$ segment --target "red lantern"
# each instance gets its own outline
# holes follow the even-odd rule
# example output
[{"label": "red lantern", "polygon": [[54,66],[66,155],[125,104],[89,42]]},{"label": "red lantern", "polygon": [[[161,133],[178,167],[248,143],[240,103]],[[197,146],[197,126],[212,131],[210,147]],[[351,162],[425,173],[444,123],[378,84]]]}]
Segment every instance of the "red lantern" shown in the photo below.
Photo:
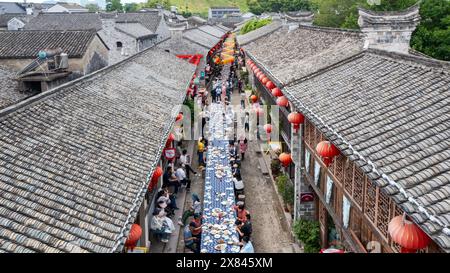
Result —
[{"label": "red lantern", "polygon": [[125,243],[125,247],[129,248],[132,250],[136,247],[137,243],[139,240],[142,234],[142,230],[140,226],[137,224],[133,224],[130,231],[129,235]]},{"label": "red lantern", "polygon": [[265,130],[267,134],[271,134],[272,130],[272,125],[271,124],[267,124],[265,125],[264,126],[264,130]]},{"label": "red lantern", "polygon": [[260,72],[258,77],[259,81],[262,81],[265,76],[263,72]]},{"label": "red lantern", "polygon": [[150,184],[149,185],[148,190],[151,191],[154,189],[157,184],[159,179],[163,173],[163,171],[161,167],[159,166],[158,165],[153,173]]},{"label": "red lantern", "polygon": [[274,89],[276,87],[274,83],[273,82],[269,80],[266,84],[266,87],[270,90]]},{"label": "red lantern", "polygon": [[323,141],[319,143],[318,143],[316,147],[316,151],[320,157],[322,157],[324,164],[328,167],[331,163],[334,157],[340,154],[340,152],[331,142],[327,141]]},{"label": "red lantern", "polygon": [[284,95],[283,94],[281,90],[279,88],[275,87],[276,88],[272,89],[272,95],[276,97],[280,97]]},{"label": "red lantern", "polygon": [[258,99],[259,98],[255,95],[251,95],[253,96],[250,96],[251,101],[254,103],[256,103]]},{"label": "red lantern", "polygon": [[264,110],[262,108],[258,107],[254,109],[256,110],[255,111],[258,116],[261,115],[265,114],[264,113]]},{"label": "red lantern", "polygon": [[265,85],[268,83],[269,79],[268,78],[264,76],[261,81],[262,84]]},{"label": "red lantern", "polygon": [[176,121],[182,120],[183,118],[183,114],[181,113],[179,113],[176,118]]},{"label": "red lantern", "polygon": [[294,127],[294,128],[296,132],[297,132],[300,126],[300,124],[304,123],[304,117],[301,113],[295,112],[293,112],[288,115],[288,121],[295,126]]},{"label": "red lantern", "polygon": [[175,140],[175,135],[171,133],[170,133],[166,143],[166,148],[169,147],[171,147],[172,142]]},{"label": "red lantern", "polygon": [[284,96],[280,96],[282,97],[278,97],[278,99],[276,101],[277,105],[283,107],[287,107],[289,103],[288,99]]},{"label": "red lantern", "polygon": [[283,166],[285,167],[289,166],[292,162],[292,159],[290,154],[286,153],[281,153],[279,157],[279,159]]},{"label": "red lantern", "polygon": [[388,231],[393,241],[401,246],[401,253],[415,253],[418,249],[422,249],[426,247],[430,243],[430,239],[426,233],[422,230],[415,224],[404,216],[400,215],[401,216],[394,217],[390,222],[388,226]]}]

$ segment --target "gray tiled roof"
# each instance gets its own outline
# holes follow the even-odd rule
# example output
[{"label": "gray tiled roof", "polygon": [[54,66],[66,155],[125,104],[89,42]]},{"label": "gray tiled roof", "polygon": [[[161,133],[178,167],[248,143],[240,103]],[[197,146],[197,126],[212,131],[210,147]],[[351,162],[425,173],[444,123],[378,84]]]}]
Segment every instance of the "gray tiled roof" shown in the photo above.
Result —
[{"label": "gray tiled roof", "polygon": [[123,32],[135,38],[140,38],[149,36],[153,34],[155,34],[154,33],[140,23],[116,23],[115,28],[122,32]]},{"label": "gray tiled roof", "polygon": [[4,14],[13,13],[21,13],[26,14],[26,11],[24,7],[18,3],[12,2],[0,2],[0,10],[2,10],[6,13]]},{"label": "gray tiled roof", "polygon": [[237,38],[238,43],[242,46],[246,47],[247,44],[257,40],[274,32],[282,27],[282,22],[279,20],[274,20],[273,22],[267,25],[247,33],[243,35],[238,35]]},{"label": "gray tiled roof", "polygon": [[40,50],[60,48],[71,57],[82,57],[88,48],[92,40],[97,35],[95,30],[82,31],[22,31],[0,32],[0,59],[19,58],[36,58]]},{"label": "gray tiled roof", "polygon": [[94,29],[98,30],[102,29],[102,23],[99,14],[93,13],[42,13],[32,19],[29,23],[25,25],[24,29],[27,30],[83,30]]},{"label": "gray tiled roof", "polygon": [[19,92],[17,83],[14,79],[16,75],[16,72],[6,67],[0,66],[0,109],[4,108],[8,106],[16,103],[34,94],[34,93],[23,92]]},{"label": "gray tiled roof", "polygon": [[250,53],[262,66],[266,66],[277,79],[283,84],[287,84],[304,77],[328,66],[339,62],[362,51],[364,46],[364,40],[361,33],[348,31],[306,26],[300,26],[299,28],[292,31],[282,28],[264,37],[244,46],[245,51]]},{"label": "gray tiled roof", "polygon": [[116,20],[116,22],[139,22],[154,33],[157,31],[160,22],[162,18],[159,14],[158,12],[137,12],[135,13],[118,13]]},{"label": "gray tiled roof", "polygon": [[336,66],[311,76],[311,78],[287,87],[283,91],[299,110],[303,112],[341,151],[363,169],[373,181],[390,195],[445,251],[450,252],[450,233],[443,228],[450,225],[450,64],[412,56],[391,54],[371,50],[357,55]]},{"label": "gray tiled roof", "polygon": [[150,48],[114,65],[37,96],[16,105],[16,109],[6,108],[0,112],[0,224],[0,251],[13,252],[68,252],[75,245],[79,245],[83,252],[108,252],[121,250],[147,190],[148,181],[159,159],[170,130],[185,96],[186,88],[196,67],[159,49]]},{"label": "gray tiled roof", "polygon": [[226,32],[223,30],[219,28],[209,25],[206,25],[198,27],[198,29],[206,33],[216,37],[218,38],[222,38],[222,37]]},{"label": "gray tiled roof", "polygon": [[206,48],[200,45],[190,41],[182,37],[182,35],[177,33],[173,33],[171,37],[163,42],[159,43],[157,46],[165,50],[169,50],[173,54],[180,55],[201,54],[206,57],[208,53],[209,49]]},{"label": "gray tiled roof", "polygon": [[183,31],[183,37],[208,49],[208,50],[215,46],[220,40],[221,39],[211,35],[210,35],[202,31],[197,28],[187,30]]}]

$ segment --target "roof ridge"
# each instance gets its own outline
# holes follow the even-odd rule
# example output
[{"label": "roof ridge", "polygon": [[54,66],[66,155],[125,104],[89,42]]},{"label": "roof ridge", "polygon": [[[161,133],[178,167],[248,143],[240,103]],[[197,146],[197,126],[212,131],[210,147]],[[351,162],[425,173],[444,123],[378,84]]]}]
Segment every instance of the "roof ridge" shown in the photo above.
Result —
[{"label": "roof ridge", "polygon": [[416,56],[416,55],[385,51],[385,50],[374,49],[370,48],[365,50],[366,54],[370,54],[391,59],[396,61],[400,61],[405,62],[411,65],[421,66],[422,68],[435,69],[442,71],[444,73],[450,73],[450,62],[436,59],[429,57]]},{"label": "roof ridge", "polygon": [[299,28],[306,29],[314,30],[319,31],[336,33],[347,34],[357,36],[362,36],[363,34],[360,30],[354,29],[337,28],[320,26],[314,25],[310,26],[306,25],[299,25]]}]

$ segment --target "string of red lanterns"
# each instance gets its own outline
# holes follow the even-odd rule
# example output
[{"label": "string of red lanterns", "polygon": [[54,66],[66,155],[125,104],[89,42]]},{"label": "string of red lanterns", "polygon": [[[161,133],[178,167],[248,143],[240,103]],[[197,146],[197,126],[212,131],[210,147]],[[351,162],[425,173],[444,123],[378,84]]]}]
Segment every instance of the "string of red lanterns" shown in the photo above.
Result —
[{"label": "string of red lanterns", "polygon": [[181,112],[177,115],[176,120],[177,121],[179,121],[183,119],[183,115]]}]

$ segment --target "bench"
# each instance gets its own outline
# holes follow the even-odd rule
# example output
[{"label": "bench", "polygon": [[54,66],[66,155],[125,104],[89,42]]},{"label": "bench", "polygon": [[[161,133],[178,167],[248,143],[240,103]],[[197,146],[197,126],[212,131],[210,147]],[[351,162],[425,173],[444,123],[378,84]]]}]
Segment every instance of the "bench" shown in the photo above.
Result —
[{"label": "bench", "polygon": [[269,170],[264,159],[262,158],[264,157],[260,157],[258,158],[261,171],[261,172],[263,175],[267,175],[269,174]]}]

